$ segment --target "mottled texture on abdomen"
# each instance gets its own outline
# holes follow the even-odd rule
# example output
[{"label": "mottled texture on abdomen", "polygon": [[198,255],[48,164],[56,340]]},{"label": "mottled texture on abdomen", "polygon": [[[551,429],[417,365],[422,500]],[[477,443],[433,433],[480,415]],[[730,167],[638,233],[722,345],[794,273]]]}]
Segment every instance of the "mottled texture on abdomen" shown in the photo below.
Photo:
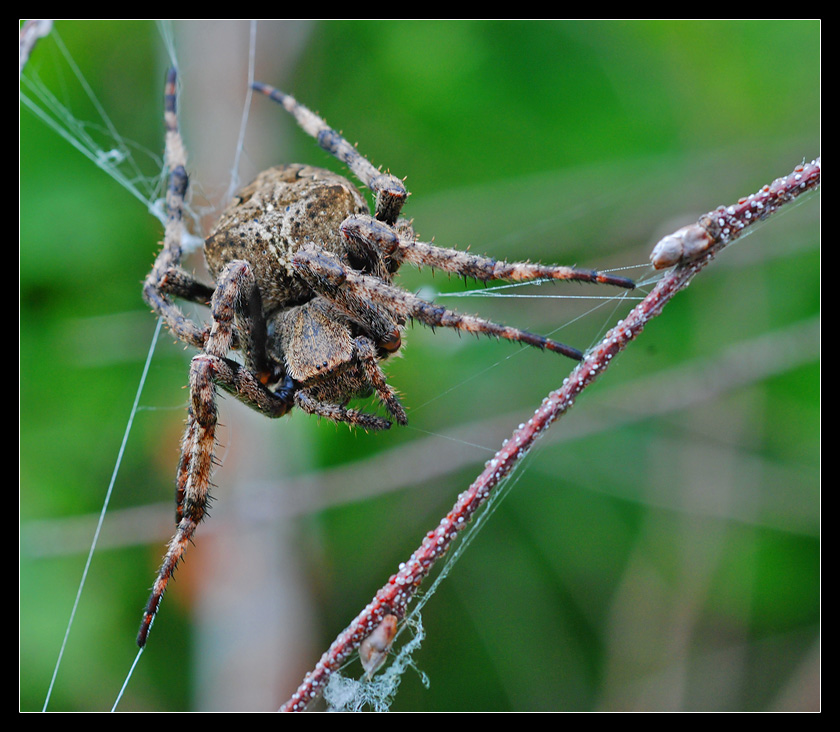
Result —
[{"label": "mottled texture on abdomen", "polygon": [[292,259],[299,248],[311,242],[345,260],[345,249],[338,227],[348,216],[369,211],[359,190],[343,177],[329,171],[304,165],[277,166],[265,171],[236,195],[205,242],[205,257],[214,279],[229,261],[244,260],[252,265],[262,298],[264,311],[269,314],[279,309],[302,303],[311,298],[312,292],[290,267]]}]

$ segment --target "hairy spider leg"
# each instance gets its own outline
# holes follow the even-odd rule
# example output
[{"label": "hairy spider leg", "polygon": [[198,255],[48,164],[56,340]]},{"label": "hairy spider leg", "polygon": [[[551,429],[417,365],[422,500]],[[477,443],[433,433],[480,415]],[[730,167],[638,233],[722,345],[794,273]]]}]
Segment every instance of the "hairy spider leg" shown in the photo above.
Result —
[{"label": "hairy spider leg", "polygon": [[399,178],[378,170],[352,145],[339,133],[327,125],[325,121],[291,96],[264,83],[254,82],[251,87],[280,104],[293,115],[301,128],[318,142],[322,148],[346,164],[357,178],[375,193],[375,215],[377,219],[393,225],[397,220],[409,193]]},{"label": "hairy spider leg", "polygon": [[[292,384],[272,392],[263,385],[257,370],[249,365],[250,359],[245,344],[251,341],[245,333],[248,329],[251,307],[248,303],[259,293],[249,265],[241,261],[232,261],[223,270],[211,302],[212,326],[204,349],[192,359],[189,378],[190,404],[176,480],[176,512],[177,530],[169,545],[144,613],[137,639],[138,646],[144,646],[165,590],[198,525],[204,517],[209,499],[210,477],[214,462],[215,434],[217,420],[216,385],[220,386],[250,406],[272,418],[284,416],[294,405]],[[226,358],[237,333],[246,355],[246,366]]]},{"label": "hairy spider leg", "polygon": [[165,165],[169,172],[166,200],[167,217],[162,248],[143,286],[144,299],[163,320],[167,327],[178,339],[199,348],[203,347],[209,331],[189,320],[171,300],[169,294],[191,293],[190,299],[209,301],[213,289],[197,283],[190,275],[180,268],[182,254],[181,243],[184,232],[183,214],[185,197],[189,182],[186,170],[186,152],[180,136],[176,109],[177,97],[177,74],[174,68],[167,73],[164,101],[164,118],[166,134],[165,153]]},{"label": "hairy spider leg", "polygon": [[[401,181],[394,176],[382,174],[352,145],[321,118],[289,95],[264,83],[255,82],[252,87],[280,104],[293,115],[301,128],[318,141],[320,146],[348,165],[357,178],[376,193],[376,219],[390,225],[394,225],[408,195]],[[438,248],[430,244],[417,243],[417,249],[412,254],[406,250],[410,242],[405,242],[402,248],[404,258],[417,264],[424,263],[484,281],[493,280],[523,281],[537,279],[560,279],[586,281],[632,289],[636,286],[632,280],[591,270],[557,266],[552,267],[527,263],[509,263],[464,254],[455,250]],[[436,263],[417,261],[424,255],[434,258]],[[456,269],[460,264],[474,270],[466,272]],[[371,217],[356,217],[362,219]]]},{"label": "hairy spider leg", "polygon": [[541,279],[572,280],[611,285],[633,290],[636,284],[628,278],[609,275],[598,271],[557,265],[544,265],[527,262],[508,262],[400,237],[394,230],[369,216],[356,215],[348,218],[341,224],[341,233],[348,240],[360,243],[365,242],[400,262],[407,261],[417,266],[427,266],[485,282],[497,280],[523,282]]},{"label": "hairy spider leg", "polygon": [[409,317],[432,327],[445,327],[475,334],[484,334],[552,351],[576,360],[582,360],[583,355],[581,351],[551,339],[512,327],[500,325],[474,316],[464,315],[430,303],[407,291],[346,267],[333,255],[327,252],[307,248],[297,251],[292,264],[311,286],[356,321],[360,319],[360,314],[376,305],[383,306],[387,312],[395,313],[404,323]]}]

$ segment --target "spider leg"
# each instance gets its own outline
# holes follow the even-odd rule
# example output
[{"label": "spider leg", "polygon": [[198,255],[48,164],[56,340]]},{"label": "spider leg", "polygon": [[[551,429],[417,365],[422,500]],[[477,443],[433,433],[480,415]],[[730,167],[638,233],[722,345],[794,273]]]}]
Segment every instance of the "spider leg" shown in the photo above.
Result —
[{"label": "spider leg", "polygon": [[407,291],[346,267],[333,255],[327,252],[306,248],[297,252],[292,263],[296,270],[304,277],[311,287],[355,318],[363,318],[365,312],[373,313],[379,310],[394,314],[403,322],[412,318],[432,327],[446,327],[476,334],[484,334],[529,345],[561,354],[576,360],[582,360],[583,355],[579,350],[545,337],[511,327],[498,324],[474,316],[464,315],[430,303]]},{"label": "spider leg", "polygon": [[[254,312],[259,312],[258,290],[248,263],[233,260],[223,271],[211,303],[212,326],[203,351],[192,359],[189,378],[190,406],[176,479],[176,532],[169,545],[144,613],[137,639],[138,646],[144,646],[161,601],[170,580],[206,511],[209,498],[210,478],[214,462],[215,435],[217,422],[216,385],[220,386],[245,403],[270,417],[281,417],[293,406],[293,387],[288,384],[272,393],[263,383],[278,376],[268,369],[265,347],[264,323],[254,322]],[[225,357],[236,340],[245,354],[246,366],[241,365]]]},{"label": "spider leg", "polygon": [[368,338],[361,336],[354,340],[357,357],[365,373],[367,380],[399,424],[406,425],[408,420],[403,407],[393,388],[388,385],[385,375],[379,364],[376,348]]},{"label": "spider leg", "polygon": [[324,120],[301,104],[293,97],[265,84],[257,82],[251,85],[253,89],[264,94],[280,104],[293,115],[301,128],[318,142],[321,147],[346,164],[358,179],[374,192],[376,201],[375,206],[376,218],[394,225],[409,194],[401,180],[391,174],[384,174],[378,170],[363,156],[340,134],[328,126]]},{"label": "spider leg", "polygon": [[339,422],[369,430],[382,430],[390,428],[391,423],[386,419],[357,410],[348,408],[337,404],[321,401],[312,396],[309,389],[300,389],[295,394],[295,405],[303,411],[314,416],[324,417],[334,422]]},{"label": "spider leg", "polygon": [[166,198],[167,217],[162,248],[143,286],[143,298],[163,320],[171,332],[179,339],[198,348],[203,348],[208,335],[207,329],[188,319],[172,301],[170,296],[182,296],[197,302],[208,302],[213,289],[198,282],[180,267],[182,255],[181,243],[184,233],[183,214],[189,179],[186,169],[186,151],[179,131],[177,115],[177,72],[173,67],[167,74],[164,105],[165,109],[164,118],[166,130],[165,164],[169,171],[169,180]]},{"label": "spider leg", "polygon": [[597,271],[557,265],[549,266],[526,262],[506,262],[400,237],[389,227],[369,216],[358,215],[349,217],[341,224],[341,232],[347,241],[361,246],[360,242],[369,242],[387,255],[401,262],[407,261],[417,266],[427,266],[481,281],[502,280],[516,282],[522,282],[540,279],[573,280],[613,285],[633,290],[635,284],[632,280],[602,273]]},{"label": "spider leg", "polygon": [[171,266],[165,270],[156,282],[158,290],[166,295],[183,299],[204,305],[209,305],[215,288],[199,281],[179,266]]}]

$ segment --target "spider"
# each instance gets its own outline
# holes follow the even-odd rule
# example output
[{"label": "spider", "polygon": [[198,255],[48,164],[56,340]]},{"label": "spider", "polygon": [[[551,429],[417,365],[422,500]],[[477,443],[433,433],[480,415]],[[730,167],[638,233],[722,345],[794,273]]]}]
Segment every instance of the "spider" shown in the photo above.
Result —
[{"label": "spider", "polygon": [[[411,224],[399,215],[409,193],[399,178],[379,171],[337,132],[290,96],[259,82],[252,87],[282,105],[320,145],[343,162],[375,195],[374,216],[356,187],[338,174],[305,165],[287,165],[267,169],[235,196],[204,243],[205,258],[216,284],[208,287],[181,268],[184,203],[189,181],[176,110],[176,70],[168,72],[165,91],[165,163],[168,168],[167,215],[162,248],[144,284],[143,297],[178,339],[198,349],[189,371],[189,409],[176,476],[176,533],[170,542],[143,616],[136,643],[143,648],[169,581],[207,510],[217,420],[216,387],[221,387],[247,405],[274,419],[296,407],[307,413],[368,430],[382,430],[408,421],[405,410],[382,370],[382,363],[401,348],[402,334],[408,320],[523,343],[580,360],[582,352],[548,338],[448,310],[395,286],[392,281],[402,263],[427,266],[483,281],[577,280],[633,288],[632,280],[569,267],[499,261],[418,241]],[[201,325],[187,318],[174,301],[178,298],[210,306],[210,325]],[[390,419],[348,407],[349,400],[376,394]],[[229,358],[237,350],[239,361]]]}]

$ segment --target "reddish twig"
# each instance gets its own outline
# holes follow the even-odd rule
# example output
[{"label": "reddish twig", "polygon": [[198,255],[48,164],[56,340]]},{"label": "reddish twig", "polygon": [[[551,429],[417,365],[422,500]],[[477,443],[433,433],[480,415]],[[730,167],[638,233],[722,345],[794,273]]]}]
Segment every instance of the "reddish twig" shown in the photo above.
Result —
[{"label": "reddish twig", "polygon": [[793,172],[730,206],[721,207],[700,217],[697,223],[683,228],[661,240],[653,250],[651,260],[656,268],[672,267],[649,294],[592,349],[564,382],[561,388],[550,393],[527,423],[519,426],[469,488],[461,494],[450,512],[424,538],[420,546],[378,592],[370,603],[337,638],[284,706],[281,711],[302,711],[321,694],[331,675],[370,637],[361,650],[363,665],[371,674],[385,658],[396,631],[396,621],[404,617],[408,605],[421,583],[475,513],[548,427],[572,406],[578,394],[593,382],[679,291],[725,247],[740,236],[753,224],[775,213],[803,192],[817,188],[820,183],[820,158],[810,163],[797,166]]}]

